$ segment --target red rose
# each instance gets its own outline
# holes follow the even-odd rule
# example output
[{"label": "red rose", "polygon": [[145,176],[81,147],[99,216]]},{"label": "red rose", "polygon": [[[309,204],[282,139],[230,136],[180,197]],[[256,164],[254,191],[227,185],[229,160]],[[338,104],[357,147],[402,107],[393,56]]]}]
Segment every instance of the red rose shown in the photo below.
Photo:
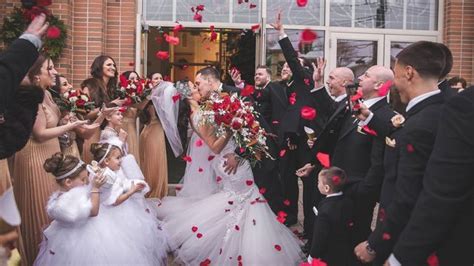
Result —
[{"label": "red rose", "polygon": [[54,26],[50,26],[47,31],[46,36],[49,39],[56,39],[60,37],[61,33],[60,29],[58,27]]},{"label": "red rose", "polygon": [[75,102],[77,107],[84,107],[85,103],[85,101],[84,100],[79,98],[76,102]]},{"label": "red rose", "polygon": [[242,119],[238,118],[234,118],[232,121],[232,124],[231,125],[234,130],[237,130],[241,128],[242,126]]},{"label": "red rose", "polygon": [[124,88],[127,88],[128,84],[128,81],[126,77],[123,74],[119,76],[120,82],[120,86]]},{"label": "red rose", "polygon": [[253,94],[255,89],[254,90],[254,86],[250,85],[246,85],[241,91],[241,96],[249,96]]}]

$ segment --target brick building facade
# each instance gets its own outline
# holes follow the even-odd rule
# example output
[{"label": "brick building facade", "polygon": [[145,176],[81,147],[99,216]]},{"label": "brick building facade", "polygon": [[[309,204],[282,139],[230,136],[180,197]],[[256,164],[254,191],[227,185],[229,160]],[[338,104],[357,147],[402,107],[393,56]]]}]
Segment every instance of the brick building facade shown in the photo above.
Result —
[{"label": "brick building facade", "polygon": [[[66,48],[60,60],[56,63],[58,71],[66,76],[77,87],[83,79],[89,77],[89,68],[96,55],[107,54],[113,57],[116,61],[119,71],[129,70],[135,68],[136,41],[137,35],[136,29],[137,11],[140,0],[55,0],[50,8],[54,14],[60,17],[68,27],[69,31]],[[449,46],[454,56],[454,65],[450,76],[463,76],[470,84],[474,84],[474,0],[445,0],[442,15],[443,26],[442,37],[443,42]],[[20,5],[20,0],[0,0],[0,23],[2,23],[5,15],[10,13],[14,6]],[[147,62],[147,59],[140,58],[142,62]]]}]

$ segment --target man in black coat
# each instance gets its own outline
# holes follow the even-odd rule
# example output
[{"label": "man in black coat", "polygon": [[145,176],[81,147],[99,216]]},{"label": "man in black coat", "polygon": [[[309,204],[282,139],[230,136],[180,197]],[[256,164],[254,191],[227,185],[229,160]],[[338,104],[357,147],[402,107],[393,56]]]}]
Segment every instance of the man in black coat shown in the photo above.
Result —
[{"label": "man in black coat", "polygon": [[375,260],[375,265],[381,265],[388,257],[401,232],[408,221],[417,198],[422,188],[422,181],[427,162],[432,150],[438,126],[440,112],[443,101],[443,96],[437,86],[438,79],[444,67],[445,61],[441,47],[431,42],[417,42],[407,47],[398,54],[395,69],[395,84],[400,94],[402,102],[408,103],[406,110],[406,121],[402,127],[385,140],[390,149],[386,148],[384,161],[385,177],[381,194],[378,221],[375,231],[370,234],[368,241],[360,243],[355,249],[356,256],[364,262],[369,262]]},{"label": "man in black coat", "polygon": [[25,88],[19,89],[20,82],[23,80],[29,69],[34,63],[39,55],[38,50],[42,46],[41,38],[47,30],[49,24],[46,21],[46,16],[42,13],[34,19],[23,34],[9,46],[7,50],[0,55],[0,82],[1,86],[0,91],[0,159],[7,158],[23,147],[29,138],[36,116],[38,105],[42,100],[42,92],[32,88]]},{"label": "man in black coat", "polygon": [[[358,121],[347,108],[347,103],[337,109],[327,123],[322,133],[317,137],[315,146],[312,151],[313,157],[312,165],[317,165],[316,158],[316,152],[323,152],[330,155],[331,165],[344,169],[348,177],[345,193],[348,197],[353,197],[355,201],[354,209],[353,246],[366,239],[370,232],[373,209],[378,198],[380,185],[383,178],[383,151],[384,139],[376,137],[378,132],[374,132],[364,124]],[[379,92],[387,82],[394,80],[392,70],[382,66],[373,66],[359,77],[359,87],[363,94],[364,105],[375,115],[382,120],[388,122],[395,114],[388,104],[385,95],[379,95]],[[331,71],[330,80],[333,75],[335,71]]]},{"label": "man in black coat", "polygon": [[445,64],[439,78],[438,88],[440,89],[442,94],[445,99],[449,98],[457,94],[457,92],[453,89],[451,87],[447,78],[447,77],[451,70],[453,65],[453,57],[451,52],[449,48],[445,45],[441,43],[435,43],[442,49],[444,56]]},{"label": "man in black coat", "polygon": [[397,260],[404,265],[423,265],[432,252],[436,252],[440,265],[474,265],[474,259],[474,231],[473,227],[474,221],[474,135],[474,87],[470,87],[460,94],[449,99],[442,109],[435,144],[423,180],[423,188],[409,221],[399,238],[389,262],[393,266],[397,265]]}]

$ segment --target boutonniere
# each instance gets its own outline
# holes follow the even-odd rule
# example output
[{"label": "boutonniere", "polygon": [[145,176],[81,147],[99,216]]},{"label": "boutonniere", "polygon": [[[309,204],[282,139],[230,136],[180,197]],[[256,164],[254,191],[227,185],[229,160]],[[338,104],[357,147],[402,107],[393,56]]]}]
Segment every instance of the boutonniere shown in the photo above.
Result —
[{"label": "boutonniere", "polygon": [[388,137],[386,137],[385,140],[386,145],[391,147],[394,148],[395,148],[396,144],[396,140],[395,139],[391,139]]},{"label": "boutonniere", "polygon": [[396,128],[398,128],[402,127],[405,121],[405,119],[401,114],[397,114],[391,118],[392,125]]}]

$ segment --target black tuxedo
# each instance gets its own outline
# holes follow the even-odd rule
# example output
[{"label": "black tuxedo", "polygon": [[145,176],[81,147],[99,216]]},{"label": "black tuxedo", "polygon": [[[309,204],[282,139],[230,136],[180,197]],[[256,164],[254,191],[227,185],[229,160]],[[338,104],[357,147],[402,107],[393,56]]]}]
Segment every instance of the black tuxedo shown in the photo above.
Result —
[{"label": "black tuxedo", "polygon": [[474,265],[474,244],[474,137],[474,87],[464,91],[448,100],[442,110],[436,139],[433,150],[424,175],[423,188],[409,221],[398,241],[394,249],[394,256],[404,265],[421,265],[432,252],[436,251],[440,265]]},{"label": "black tuxedo", "polygon": [[310,252],[311,257],[321,259],[329,265],[345,266],[354,265],[353,263],[355,259],[352,252],[352,247],[350,243],[352,227],[351,225],[353,206],[352,201],[344,195],[340,195],[322,199],[318,206],[318,214],[315,219],[313,237]]},{"label": "black tuxedo", "polygon": [[423,175],[430,155],[432,151],[438,127],[440,113],[443,101],[443,95],[439,93],[418,103],[406,113],[407,118],[403,128],[397,131],[395,142],[397,154],[394,157],[393,151],[387,151],[384,162],[385,170],[385,178],[380,201],[380,209],[385,215],[379,215],[377,227],[368,240],[371,247],[377,252],[376,263],[383,264],[388,257],[401,232],[408,221],[414,206],[422,188]]},{"label": "black tuxedo", "polygon": [[451,88],[447,79],[444,79],[443,81],[438,84],[438,88],[441,90],[441,94],[442,94],[445,100],[455,95],[457,95],[457,91]]}]

